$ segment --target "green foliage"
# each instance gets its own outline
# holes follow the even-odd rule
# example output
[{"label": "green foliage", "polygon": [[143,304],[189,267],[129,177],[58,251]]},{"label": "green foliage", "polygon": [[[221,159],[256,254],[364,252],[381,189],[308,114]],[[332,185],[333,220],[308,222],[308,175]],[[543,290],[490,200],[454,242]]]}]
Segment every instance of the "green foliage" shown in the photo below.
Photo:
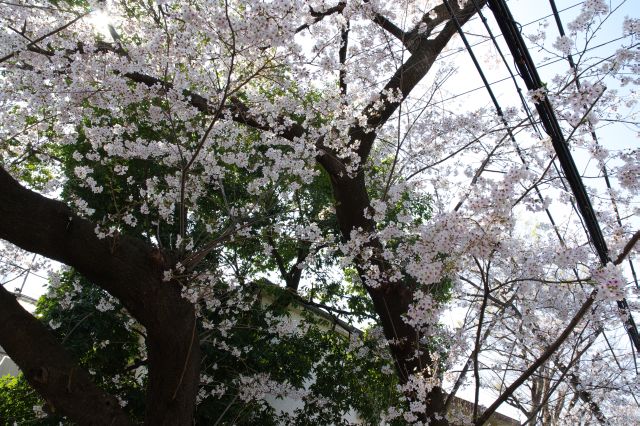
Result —
[{"label": "green foliage", "polygon": [[122,306],[102,290],[94,286],[74,270],[70,270],[60,274],[60,281],[51,287],[50,293],[38,301],[36,313],[41,320],[52,328],[54,333],[70,353],[92,374],[96,384],[127,403],[125,408],[134,419],[142,417],[144,403],[144,377],[140,371],[145,361],[145,355],[142,343],[141,327],[132,320]]},{"label": "green foliage", "polygon": [[[355,329],[333,322],[324,314],[307,306],[296,296],[291,295],[287,305],[279,303],[288,292],[267,283],[256,283],[257,298],[251,309],[244,312],[232,332],[226,335],[225,344],[237,348],[244,348],[241,354],[234,356],[227,351],[221,351],[214,345],[202,345],[204,358],[215,360],[215,371],[209,363],[204,364],[205,374],[215,377],[216,381],[208,386],[214,388],[223,382],[229,390],[220,396],[212,395],[204,398],[198,407],[197,417],[202,424],[215,420],[223,424],[304,424],[315,425],[342,424],[342,417],[351,409],[355,410],[367,424],[377,424],[382,412],[399,401],[396,389],[396,378],[391,369],[387,348],[378,348],[376,339],[365,338],[361,349],[354,350],[348,333],[360,333]],[[239,376],[262,375],[276,382],[286,384],[298,391],[298,407],[292,412],[279,414],[263,403],[238,401],[236,385]],[[273,330],[273,321],[294,322],[297,332],[283,335]],[[206,335],[209,342],[222,338],[215,329]],[[384,365],[391,374],[383,375]],[[216,418],[208,417],[215,412]]]},{"label": "green foliage", "polygon": [[44,404],[38,394],[32,389],[21,374],[18,377],[6,376],[0,378],[0,425],[9,426],[14,424],[23,425],[39,425],[43,426],[54,425],[58,425],[60,419],[56,416],[49,416],[43,419],[39,419],[35,417],[34,407],[39,407]]},{"label": "green foliage", "polygon": [[[431,206],[432,200],[430,195],[406,189],[400,195],[397,201],[388,207],[385,218],[378,222],[378,227],[382,228],[391,223],[397,223],[400,215],[406,215],[411,217],[413,224],[423,224],[431,218],[433,211]],[[369,173],[367,175],[368,183],[367,187],[370,195],[373,198],[381,199],[386,196],[390,185],[393,181],[389,182],[389,177],[394,169],[394,156],[386,156],[381,159],[376,161],[370,161],[368,168]]]},{"label": "green foliage", "polygon": [[[48,182],[53,178],[52,170],[43,158],[53,155],[55,157],[53,144],[46,143],[40,144],[37,149],[30,143],[26,143],[14,137],[11,137],[4,140],[0,141],[0,165],[6,168],[33,189],[39,190],[43,190]],[[32,115],[25,118],[25,126],[28,128],[34,127],[38,129],[37,134],[38,139],[47,140],[56,136],[52,124],[46,118],[41,120]]]},{"label": "green foliage", "polygon": [[[272,304],[284,291],[268,283],[255,283],[250,309],[231,313],[220,310],[209,312],[208,317],[214,324],[234,320],[231,330],[201,329],[203,358],[201,395],[196,414],[196,424],[215,424],[303,424],[314,425],[343,424],[342,415],[354,409],[367,424],[377,424],[382,412],[400,401],[387,350],[374,335],[365,333],[363,339],[352,340],[348,334],[360,332],[332,321],[328,316],[306,306],[294,295],[287,306]],[[94,376],[95,381],[103,388],[127,403],[125,408],[134,420],[142,420],[144,413],[143,401],[146,363],[140,329],[120,306],[73,271],[66,271],[51,293],[40,300],[36,309],[40,319],[55,328],[54,332],[67,348]],[[61,419],[53,415],[36,423],[33,406],[43,404],[22,378],[3,379],[0,389],[0,413],[13,413],[12,417],[26,424],[57,424]],[[279,413],[259,399],[242,399],[241,377],[261,375],[271,381],[284,384],[298,392],[298,407],[290,413]],[[297,332],[281,334],[274,330],[273,323],[295,321]],[[233,289],[218,288],[218,298],[232,297]],[[98,309],[110,303],[114,306],[104,312]]]},{"label": "green foliage", "polygon": [[[251,205],[255,217],[240,236],[211,251],[194,274],[209,271],[232,271],[235,279],[213,281],[206,301],[199,300],[201,318],[202,380],[195,419],[198,424],[300,424],[315,425],[344,424],[344,414],[354,410],[366,424],[378,424],[385,409],[401,406],[396,377],[384,339],[372,330],[353,340],[360,332],[303,303],[297,295],[256,279],[276,276],[290,288],[297,288],[303,278],[297,265],[305,262],[305,272],[313,275],[313,287],[306,296],[327,306],[338,306],[350,312],[344,318],[351,323],[377,324],[373,306],[354,268],[344,270],[344,279],[326,271],[338,271],[335,254],[322,255],[322,248],[298,234],[313,224],[326,241],[337,241],[339,235],[329,175],[318,166],[313,177],[308,179],[285,174],[263,186],[258,196],[248,189],[250,182],[263,175],[258,166],[240,167],[220,161],[224,182],[217,182],[214,174],[208,176],[202,163],[193,163],[188,178],[205,182],[198,200],[168,201],[169,219],[157,210],[145,208],[149,191],[158,196],[174,190],[168,180],[181,179],[188,157],[175,158],[152,149],[164,140],[190,153],[200,144],[198,134],[188,129],[207,127],[208,120],[199,115],[187,122],[160,120],[152,123],[144,119],[152,109],[168,112],[166,100],[160,98],[129,105],[116,113],[86,105],[91,114],[77,128],[78,138],[72,143],[50,145],[65,178],[62,199],[82,212],[93,210],[91,218],[109,231],[145,240],[180,260],[185,248],[176,242],[178,236],[193,243],[192,253],[207,244],[221,228],[234,222],[230,208]],[[119,398],[134,421],[143,420],[146,371],[144,331],[117,301],[72,270],[66,270],[38,304],[37,313],[42,321],[52,327],[59,340],[91,373],[99,386]],[[252,377],[264,378],[268,383],[280,383],[296,394],[297,408],[289,413],[278,413],[261,399],[244,396],[242,380]],[[410,216],[415,223],[422,223],[431,217],[430,198],[404,191],[378,225],[385,226],[402,216]],[[10,409],[23,413],[25,421],[33,421],[33,393],[24,381],[7,386],[1,397]],[[259,133],[248,131],[238,138],[232,149],[249,154],[249,164],[263,164],[269,149],[288,151],[292,147],[260,145]],[[382,198],[393,163],[390,157],[372,167],[372,197]],[[148,158],[126,158],[109,155],[109,149],[118,149],[118,144],[149,147]],[[113,129],[113,144],[92,144],[91,137],[93,127]],[[22,178],[36,186],[40,175],[49,170],[33,155],[33,174]],[[303,105],[310,109],[323,101],[320,92],[304,93]],[[442,302],[449,296],[450,281],[432,292]],[[292,95],[267,86],[261,88],[269,98]],[[296,322],[291,333],[278,332],[273,324]],[[307,126],[322,126],[330,118],[318,114]],[[215,157],[225,154],[224,144],[214,145]],[[82,168],[89,168],[92,182],[88,184]],[[304,116],[290,115],[291,120],[300,123]]]}]

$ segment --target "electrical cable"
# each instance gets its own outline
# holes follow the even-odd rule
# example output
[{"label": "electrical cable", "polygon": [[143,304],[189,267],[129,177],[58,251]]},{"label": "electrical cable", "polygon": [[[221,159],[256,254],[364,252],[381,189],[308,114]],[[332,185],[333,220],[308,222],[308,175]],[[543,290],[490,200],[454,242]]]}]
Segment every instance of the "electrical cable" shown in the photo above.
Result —
[{"label": "electrical cable", "polygon": [[[450,14],[460,36],[484,84],[495,107],[497,113],[506,128],[510,138],[522,163],[528,168],[527,163],[508,124],[500,106],[486,77],[482,68],[479,63],[453,10],[450,6],[448,0],[443,1]],[[535,122],[513,73],[489,26],[476,1],[477,0],[473,0],[476,11],[484,25],[511,77],[530,122]],[[598,405],[593,401],[591,395],[585,391],[580,395],[585,401],[601,423],[606,423],[606,418],[602,413]],[[544,209],[551,223],[562,246],[565,246],[565,242],[556,225],[555,221],[548,208]],[[543,202],[543,197],[536,183],[534,188],[539,200]],[[578,271],[574,269],[575,276],[579,279]],[[558,175],[561,176],[554,162],[554,166]],[[540,135],[540,131],[536,128],[537,133]],[[448,398],[445,405],[451,400]],[[576,206],[572,204],[573,210]]]},{"label": "electrical cable", "polygon": [[[622,228],[622,223],[617,204],[611,192],[612,188],[609,177],[609,174],[605,164],[601,164],[601,170],[608,190],[611,197],[611,203],[612,203],[618,225]],[[561,37],[565,37],[565,33],[560,15],[554,0],[549,0],[550,4],[557,27]],[[574,79],[577,89],[581,90],[581,85],[576,63],[574,61],[573,56],[569,52],[567,59],[575,77]],[[640,289],[640,287],[635,269],[631,257],[628,260],[629,266],[637,289]],[[599,141],[593,125],[589,122],[590,134],[596,146],[599,147]]]},{"label": "electrical cable", "polygon": [[[602,265],[606,265],[611,261],[606,243],[593,208],[564,136],[549,99],[545,97],[535,105],[546,132],[550,136],[559,161],[575,197],[579,209],[588,231],[591,241],[600,259]],[[533,61],[512,16],[510,11],[504,0],[488,0],[488,4],[493,13],[512,54],[521,77],[529,90],[545,89]],[[625,327],[636,350],[640,353],[640,336],[625,299],[617,302],[620,309],[624,309],[626,313]]]}]

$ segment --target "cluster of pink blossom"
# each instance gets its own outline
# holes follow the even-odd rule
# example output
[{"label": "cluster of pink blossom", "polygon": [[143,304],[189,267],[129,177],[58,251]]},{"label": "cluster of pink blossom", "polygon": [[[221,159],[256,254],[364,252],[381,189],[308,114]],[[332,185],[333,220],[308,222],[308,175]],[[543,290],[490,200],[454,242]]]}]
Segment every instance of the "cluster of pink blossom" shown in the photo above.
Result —
[{"label": "cluster of pink blossom", "polygon": [[637,178],[640,176],[640,150],[635,150],[628,153],[624,153],[620,156],[624,163],[616,169],[618,179],[622,187],[634,194],[640,193],[640,179]]},{"label": "cluster of pink blossom", "polygon": [[626,281],[623,276],[621,269],[617,266],[610,262],[605,266],[592,270],[592,277],[596,284],[598,289],[598,296],[602,299],[612,301],[622,300],[625,296]]},{"label": "cluster of pink blossom", "polygon": [[594,19],[598,16],[607,14],[609,11],[609,5],[603,0],[586,0],[582,5],[580,14],[572,21],[568,25],[569,29],[574,32],[585,31],[591,26]]},{"label": "cluster of pink blossom", "polygon": [[640,32],[640,19],[636,18],[632,18],[626,17],[623,23],[623,33],[626,35],[633,35],[637,37]]},{"label": "cluster of pink blossom", "polygon": [[553,45],[554,48],[561,52],[565,56],[570,54],[573,47],[573,42],[569,37],[565,36],[561,36],[556,39],[556,40]]}]

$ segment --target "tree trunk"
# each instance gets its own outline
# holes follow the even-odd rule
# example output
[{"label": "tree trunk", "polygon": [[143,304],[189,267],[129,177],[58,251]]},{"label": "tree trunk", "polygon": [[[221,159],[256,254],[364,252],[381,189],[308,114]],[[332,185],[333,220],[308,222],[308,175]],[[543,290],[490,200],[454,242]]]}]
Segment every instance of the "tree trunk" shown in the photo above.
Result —
[{"label": "tree trunk", "polygon": [[0,285],[0,342],[7,353],[22,371],[26,380],[47,402],[46,410],[52,413],[62,413],[82,425],[132,425],[130,420],[119,404],[116,398],[103,391],[94,384],[86,370],[78,366],[77,362],[59,343],[42,323],[22,308],[14,296]]},{"label": "tree trunk", "polygon": [[[199,339],[195,327],[195,307],[181,296],[181,286],[176,282],[162,282],[163,272],[173,266],[168,256],[143,242],[126,236],[98,239],[94,224],[76,215],[63,203],[49,199],[23,187],[0,167],[0,237],[24,249],[64,263],[73,267],[94,283],[121,301],[131,315],[146,328],[149,359],[149,381],[147,391],[146,424],[191,425],[199,381],[200,357]],[[64,349],[47,329],[28,313],[17,310],[13,304],[18,302],[3,289],[0,305],[2,316],[0,344],[28,376],[34,386],[52,406],[71,419],[81,424],[99,424],[112,418],[124,423],[123,417],[112,409],[105,414],[104,408],[99,409],[96,404],[112,404],[113,399],[92,385],[89,376],[68,357]],[[89,395],[93,403],[82,404],[70,397],[68,392],[61,392],[65,376],[72,385],[75,377],[82,379],[77,389]],[[14,330],[24,330],[19,336]],[[50,384],[36,383],[38,379]],[[36,354],[48,354],[41,357]]]},{"label": "tree trunk", "polygon": [[[395,112],[401,102],[388,99],[388,93],[400,93],[403,101],[428,72],[438,56],[457,31],[457,25],[451,19],[445,5],[441,4],[422,17],[425,27],[407,32],[396,29],[393,35],[399,38],[412,54],[395,73],[380,93],[377,101],[370,104],[362,111],[367,118],[367,129],[356,125],[349,132],[351,145],[358,146],[357,152],[360,159],[359,170],[355,176],[349,176],[345,169],[337,170],[335,157],[330,150],[322,148],[331,155],[320,156],[318,160],[330,175],[338,222],[343,239],[350,240],[352,231],[360,229],[366,233],[375,233],[376,223],[364,214],[371,208],[365,181],[364,168],[377,136],[376,132]],[[400,382],[406,384],[411,374],[419,372],[429,379],[433,359],[427,349],[419,345],[419,335],[413,328],[404,322],[403,318],[413,300],[415,285],[409,277],[399,282],[381,282],[375,287],[366,285],[366,262],[356,267],[381,321],[385,336],[391,343],[390,348]],[[426,409],[421,420],[429,420],[431,425],[448,425],[444,411],[445,397],[441,387],[436,387],[427,395]],[[460,8],[457,1],[451,4],[460,25],[464,25],[475,12],[476,5],[481,8],[486,1],[480,0]],[[380,273],[391,269],[382,258],[374,256],[369,262],[377,267]],[[375,238],[367,244],[374,252],[381,253],[382,247],[379,241]],[[432,30],[442,23],[446,23],[438,35],[429,39]],[[411,400],[413,396],[409,394],[407,399]]]}]

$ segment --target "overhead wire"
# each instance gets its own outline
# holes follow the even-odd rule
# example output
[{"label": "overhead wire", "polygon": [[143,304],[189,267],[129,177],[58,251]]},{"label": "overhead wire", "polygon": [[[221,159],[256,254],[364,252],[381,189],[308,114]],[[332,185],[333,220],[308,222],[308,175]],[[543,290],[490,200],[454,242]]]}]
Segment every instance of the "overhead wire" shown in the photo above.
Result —
[{"label": "overhead wire", "polygon": [[[451,96],[433,103],[432,105],[440,104],[474,92],[486,88],[482,85]],[[611,43],[627,38],[629,38],[625,36],[612,39],[595,46],[593,46],[584,50],[585,53],[599,48]],[[563,58],[558,58],[542,64],[537,67],[539,69],[544,68],[562,61],[565,59]],[[493,86],[497,84],[511,79],[511,76],[507,76],[493,81],[489,84]],[[457,54],[464,50],[454,52]]]},{"label": "overhead wire", "polygon": [[[489,25],[476,0],[472,0],[475,8],[494,46],[506,68],[518,94],[522,106],[530,122],[538,135],[542,136],[531,111],[513,72]],[[484,73],[470,47],[467,48],[474,61],[476,68],[481,76],[499,114],[504,121],[504,117],[501,114],[501,110],[491,88],[487,83],[484,77]],[[544,209],[552,225],[561,244],[565,247],[565,241],[559,232],[555,221],[548,208]],[[565,191],[570,192],[559,170],[558,170],[556,162],[552,159],[551,164],[560,180]],[[528,168],[527,162],[524,157],[513,135],[510,135],[519,157],[522,163]],[[587,233],[587,230],[581,216],[577,211],[575,204],[571,199],[572,210],[575,210],[583,228]],[[540,202],[544,204],[544,199],[539,189],[537,184],[533,186]],[[463,40],[467,40],[465,34],[458,24],[458,30]],[[574,274],[579,278],[578,270],[574,270]],[[520,30],[524,26],[519,26]],[[547,15],[548,18],[553,15]]]},{"label": "overhead wire", "polygon": [[[610,181],[609,174],[606,165],[602,163],[601,169],[605,183],[609,192],[618,225],[622,228],[623,226],[617,204],[611,192],[612,188]],[[558,31],[561,37],[566,36],[560,15],[554,0],[549,0]],[[574,79],[577,89],[581,90],[581,83],[576,64],[571,53],[567,54],[567,60],[574,74]],[[640,287],[634,266],[633,262],[630,257],[628,260],[629,266],[637,289]],[[590,134],[596,146],[600,146],[596,132],[591,122],[589,122]]]},{"label": "overhead wire", "polygon": [[[504,115],[501,107],[486,77],[484,72],[473,51],[472,47],[468,41],[465,33],[448,1],[444,0],[444,4],[448,10],[467,51],[479,74],[495,107],[496,112],[507,131],[510,139],[513,144],[522,163],[528,168],[527,162],[516,140]],[[511,78],[514,84],[529,120],[535,128],[538,134],[541,134],[535,125],[535,121],[522,93],[518,83],[487,22],[486,18],[482,13],[476,1],[477,0],[473,0],[476,11],[482,21],[502,60],[507,68]],[[600,422],[605,424],[606,420],[599,407],[592,399],[590,394],[585,391],[580,394],[585,400]],[[564,239],[558,229],[555,221],[549,209],[545,207],[545,211],[561,244],[565,246]],[[543,202],[544,199],[536,183],[534,188],[539,200]],[[573,270],[577,278],[580,279],[577,270]],[[451,399],[449,397],[445,404],[449,403]],[[562,176],[557,169],[558,176]],[[555,168],[555,161],[552,162]],[[474,410],[474,420],[476,414]]]},{"label": "overhead wire", "polygon": [[[587,227],[590,240],[600,259],[602,266],[611,262],[605,240],[596,215],[586,190],[576,166],[552,106],[548,98],[544,97],[535,105],[546,132],[550,136],[559,161],[572,190],[582,217]],[[488,3],[493,13],[513,56],[520,75],[529,90],[538,90],[544,87],[533,61],[508,7],[504,0],[489,0]],[[640,336],[625,298],[617,302],[619,308],[625,311],[625,327],[635,349],[640,353]]]},{"label": "overhead wire", "polygon": [[[444,3],[450,13],[465,47],[471,58],[480,76],[496,110],[497,114],[507,131],[510,140],[514,146],[519,157],[522,163],[528,168],[528,165],[505,117],[501,107],[481,66],[478,61],[468,40],[455,14],[448,1],[445,0]],[[484,24],[500,55],[508,70],[510,77],[513,81],[522,103],[526,114],[529,121],[535,130],[540,133],[535,120],[522,94],[522,92],[513,74],[488,25],[475,0],[473,0],[477,13]],[[558,229],[555,221],[548,208],[544,209],[560,241],[564,244],[564,240]],[[543,203],[544,199],[536,183],[534,189],[541,203]]]},{"label": "overhead wire", "polygon": [[[579,211],[578,218],[582,221],[591,244],[594,248],[603,266],[611,261],[603,234],[596,215],[573,159],[566,140],[554,111],[548,99],[544,100],[535,106],[542,122],[546,132],[551,138],[566,178],[576,199],[577,207]],[[493,4],[497,5],[498,13],[493,10],[504,37],[513,55],[516,67],[529,90],[535,90],[543,87],[535,65],[524,42],[504,1],[489,1]],[[509,76],[490,84],[484,75],[481,67],[471,52],[470,45],[458,25],[466,50],[470,52],[474,64],[479,71],[484,85],[438,102],[443,102],[483,88],[487,89],[500,118],[504,118],[502,111],[491,88],[493,84],[511,79],[516,83],[517,90],[521,94],[515,78],[501,52],[500,54],[510,72]],[[624,299],[617,304],[627,315],[625,322],[625,328],[636,351],[640,351],[637,327]],[[620,39],[618,38],[584,50],[593,50]],[[564,60],[564,57],[541,65],[539,68]],[[554,19],[558,19],[557,7],[553,14]],[[483,40],[473,46],[489,41]],[[495,37],[489,37],[495,43]],[[447,56],[461,52],[456,51]],[[450,8],[450,13],[455,17]]]},{"label": "overhead wire", "polygon": [[[600,167],[608,192],[618,226],[622,229],[623,225],[617,203],[613,195],[612,189],[607,168],[605,164],[601,162]],[[582,87],[577,65],[574,60],[572,54],[568,53],[566,58],[574,75],[574,80],[577,90],[581,90]],[[560,15],[554,0],[549,0],[550,6],[552,10],[558,31],[561,37],[566,36]],[[601,147],[593,124],[589,121],[587,121],[591,138],[597,148]],[[627,260],[636,288],[640,288],[632,259],[630,256]],[[620,309],[624,312],[631,312],[627,300],[623,298],[622,300],[617,302]],[[632,351],[634,358],[634,364],[637,365],[635,353]],[[629,335],[632,345],[634,345],[633,337]],[[608,346],[613,355],[613,350],[607,341]],[[604,335],[606,340],[606,333]]]},{"label": "overhead wire", "polygon": [[[526,27],[538,22],[542,21],[551,17],[553,17],[553,13],[541,17],[531,21],[525,23],[521,25],[522,28]],[[464,52],[467,48],[461,48],[438,57],[437,61],[439,60],[443,60],[451,56]],[[559,12],[564,12],[580,5],[585,2],[581,1],[569,6],[568,6],[560,10]],[[491,40],[488,38],[472,44],[471,43],[471,47],[475,47],[482,44],[489,42]],[[502,33],[495,36],[498,37],[502,37]]]},{"label": "overhead wire", "polygon": [[[460,54],[466,51],[464,47],[438,56],[434,62],[435,63],[456,55]],[[369,54],[371,50],[389,44],[385,41],[375,45],[354,55],[350,55],[350,60],[352,60],[358,56]],[[526,27],[549,18],[553,17],[553,14],[549,14],[520,25],[522,28]],[[452,97],[439,102],[440,103],[459,97],[477,90],[481,90],[484,86],[481,86],[468,92],[461,93]],[[564,8],[559,10],[561,13],[576,7],[584,3],[584,1],[580,1]],[[472,48],[473,47],[489,42],[489,37],[487,39],[471,44]],[[539,68],[561,61],[564,58],[561,58],[540,66]],[[495,84],[509,79],[511,77],[506,77],[504,78],[493,82],[490,84]],[[378,84],[388,81],[385,78],[371,85],[372,88]],[[437,36],[440,31],[434,31],[431,36]],[[473,17],[467,22],[472,22],[478,18]],[[495,36],[498,37],[502,37],[502,33]],[[609,42],[618,41],[620,38],[611,41]],[[601,45],[595,47],[601,47]]]}]

